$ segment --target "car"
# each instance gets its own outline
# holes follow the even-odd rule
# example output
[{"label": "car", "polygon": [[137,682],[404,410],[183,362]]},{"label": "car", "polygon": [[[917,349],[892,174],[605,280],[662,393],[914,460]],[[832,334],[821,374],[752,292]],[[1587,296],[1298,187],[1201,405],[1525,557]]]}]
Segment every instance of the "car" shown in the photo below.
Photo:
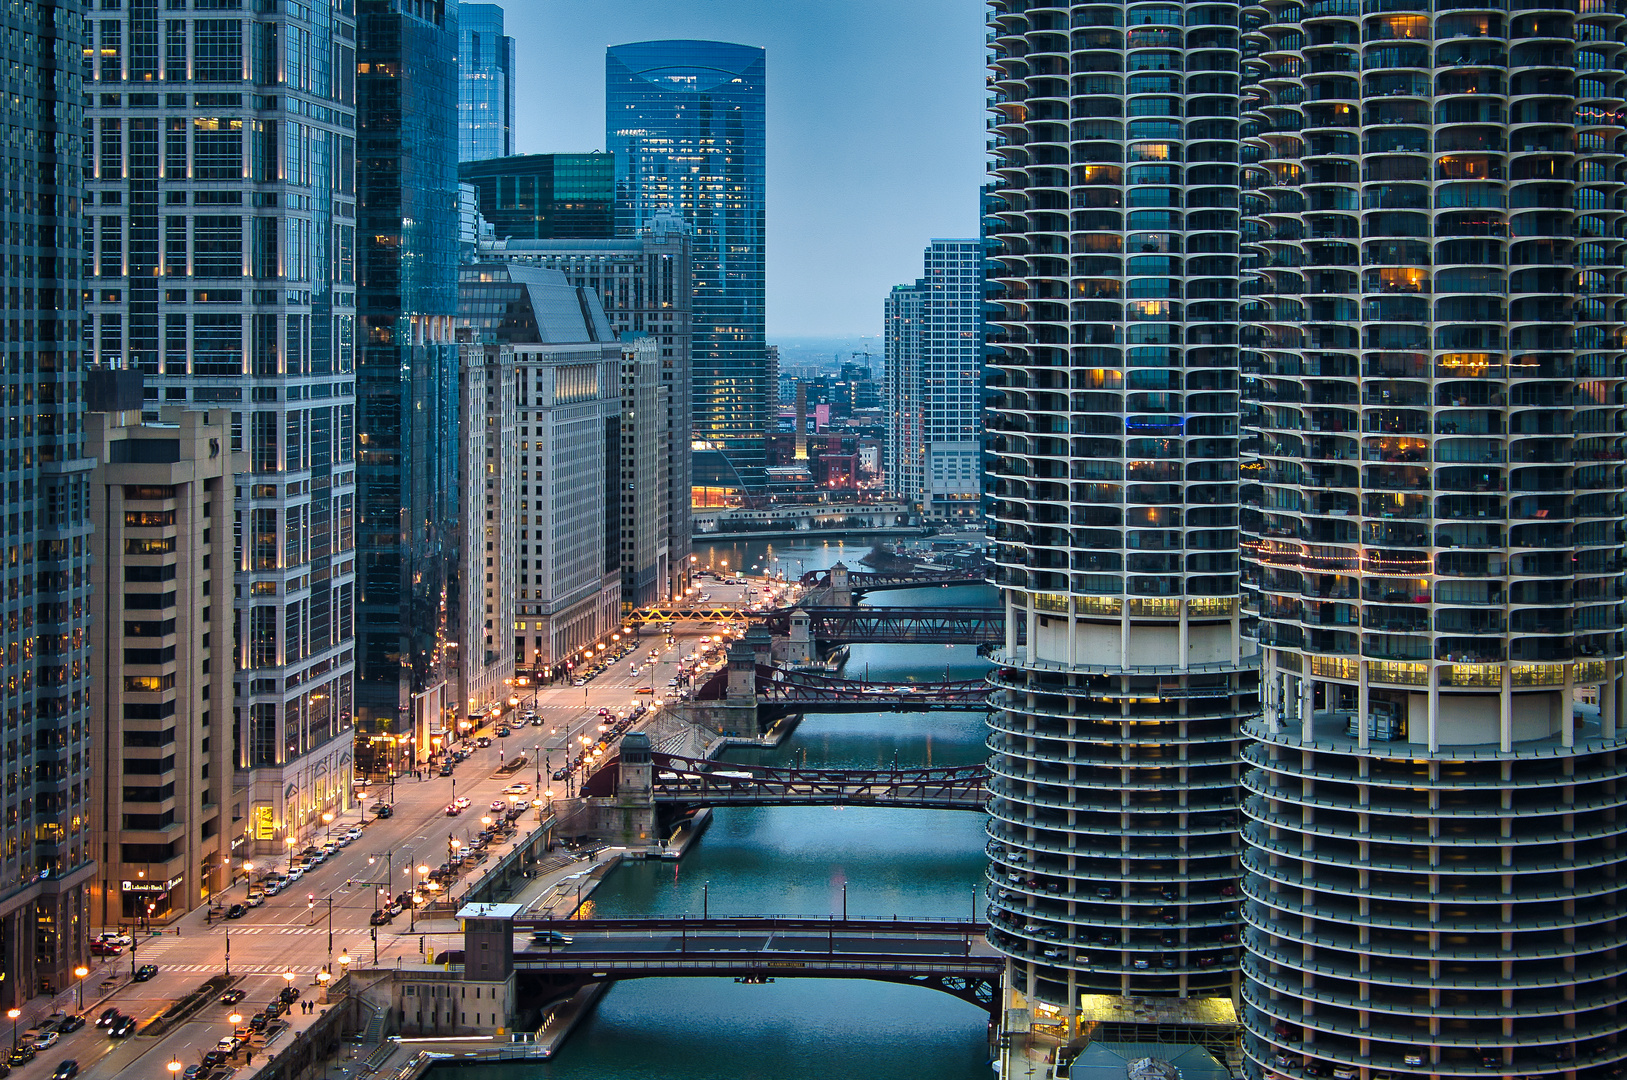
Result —
[{"label": "car", "polygon": [[196,1080],[202,1069],[202,1065],[191,1065],[186,1067],[182,1075],[182,1080]]},{"label": "car", "polygon": [[13,1067],[24,1065],[32,1061],[36,1053],[32,1046],[25,1044],[20,1044],[12,1049],[8,1058],[8,1063]]},{"label": "car", "polygon": [[268,884],[265,888],[265,893],[268,897],[278,895],[287,888],[287,884],[282,881],[277,881]]},{"label": "car", "polygon": [[218,1000],[220,1004],[228,1006],[234,1005],[244,999],[247,994],[241,989],[235,988],[223,993]]},{"label": "car", "polygon": [[149,963],[140,966],[134,973],[132,977],[134,981],[140,982],[149,981],[158,974],[159,970],[158,965]]},{"label": "car", "polygon": [[98,935],[96,940],[107,941],[122,947],[127,947],[133,943],[133,938],[128,934],[117,931],[103,931]]},{"label": "car", "polygon": [[1146,959],[1142,958],[1134,960],[1132,965],[1135,970],[1146,970],[1150,968],[1150,962]]},{"label": "car", "polygon": [[389,810],[389,804],[382,802],[377,802],[370,808],[370,812],[376,815],[383,816],[385,811]]},{"label": "car", "polygon": [[285,1004],[290,1004],[295,1001],[300,997],[300,992],[298,988],[293,986],[288,986],[279,991],[279,1000]]},{"label": "car", "polygon": [[42,1031],[33,1039],[33,1044],[37,1050],[43,1050],[48,1049],[60,1041],[61,1035],[55,1031]]},{"label": "car", "polygon": [[290,884],[301,879],[305,873],[307,868],[303,865],[297,864],[290,868],[287,879]]},{"label": "car", "polygon": [[261,906],[265,902],[266,896],[264,890],[254,890],[247,894],[244,901],[244,906],[251,908]]},{"label": "car", "polygon": [[461,808],[454,803],[445,805],[443,813],[447,816],[456,816],[461,813]]},{"label": "car", "polygon": [[274,1020],[280,1017],[283,1013],[287,1011],[287,1006],[281,1002],[274,999],[265,1007],[261,1014],[269,1020]]},{"label": "car", "polygon": [[503,812],[508,808],[508,804],[503,800],[493,800],[489,805],[489,809],[494,812]]},{"label": "car", "polygon": [[108,1033],[111,1038],[124,1038],[128,1036],[135,1030],[136,1022],[132,1017],[122,1016],[109,1027]]},{"label": "car", "polygon": [[117,1008],[110,1007],[100,1014],[95,1025],[99,1028],[106,1027],[122,1015]]},{"label": "car", "polygon": [[344,835],[349,839],[353,841],[361,837],[363,830],[359,826],[348,829]]},{"label": "car", "polygon": [[483,749],[491,747],[491,741],[490,737],[484,736],[477,737],[476,743],[477,747]]},{"label": "car", "polygon": [[225,1062],[230,1055],[217,1049],[210,1051],[203,1056],[201,1063],[205,1069],[210,1069]]},{"label": "car", "polygon": [[504,789],[504,794],[527,795],[530,790],[530,784],[523,782],[517,782]]},{"label": "car", "polygon": [[69,1034],[82,1028],[87,1024],[84,1016],[69,1014],[61,1019],[56,1026],[56,1030],[63,1034]]},{"label": "car", "polygon": [[545,726],[545,721],[541,716],[531,718],[530,722],[532,726],[537,727]]},{"label": "car", "polygon": [[388,818],[393,816],[393,808],[387,805],[380,810],[375,810],[374,812],[379,819]]},{"label": "car", "polygon": [[654,691],[653,687],[646,687],[639,687],[634,690],[634,694],[647,695],[652,695]]},{"label": "car", "polygon": [[502,738],[506,738],[510,736],[511,732],[510,728],[506,725],[499,728],[497,732],[498,737]]},{"label": "car", "polygon": [[1358,1075],[1358,1071],[1355,1067],[1342,1065],[1333,1067],[1332,1074],[1334,1080],[1355,1080]]},{"label": "car", "polygon": [[391,921],[391,917],[384,909],[379,909],[374,912],[370,918],[370,925],[375,927],[384,925]]},{"label": "car", "polygon": [[261,1032],[268,1026],[269,1022],[268,1018],[263,1014],[257,1014],[250,1018],[248,1025],[250,1032]]},{"label": "car", "polygon": [[335,838],[333,842],[336,848],[343,848],[348,846],[354,841],[354,837],[347,834],[341,834]]},{"label": "car", "polygon": [[441,777],[449,777],[453,776],[454,772],[452,765],[448,764],[443,764],[438,771],[438,775]]},{"label": "car", "polygon": [[456,805],[461,809],[467,809],[471,804],[471,798],[464,796],[460,796],[453,800],[454,805]]},{"label": "car", "polygon": [[77,1061],[73,1059],[65,1059],[59,1063],[51,1075],[51,1080],[71,1080],[79,1074],[79,1066]]},{"label": "car", "polygon": [[217,1043],[216,1050],[228,1054],[236,1053],[241,1041],[234,1036],[228,1036],[220,1039]]},{"label": "car", "polygon": [[1422,1055],[1414,1053],[1404,1055],[1403,1062],[1407,1067],[1421,1067],[1424,1063],[1424,1059]]},{"label": "car", "polygon": [[91,944],[90,951],[93,956],[114,957],[122,954],[122,948],[110,941],[96,941]]},{"label": "car", "polygon": [[235,903],[226,909],[225,918],[230,919],[237,919],[246,915],[249,909],[247,905],[240,903]]}]

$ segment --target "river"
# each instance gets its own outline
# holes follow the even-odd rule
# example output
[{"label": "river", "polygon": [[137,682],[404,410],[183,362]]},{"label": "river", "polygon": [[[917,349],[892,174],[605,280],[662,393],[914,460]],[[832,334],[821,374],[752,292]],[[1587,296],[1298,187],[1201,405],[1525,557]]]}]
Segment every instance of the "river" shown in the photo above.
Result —
[{"label": "river", "polygon": [[[725,979],[642,979],[615,985],[552,1062],[481,1067],[477,1080],[840,1080],[848,1077],[989,1080],[986,1012],[932,989],[865,981],[782,979],[768,985],[739,985]],[[849,916],[970,916],[983,870],[983,816],[967,812],[836,808],[771,807],[718,809],[708,832],[680,863],[625,863],[595,893],[588,911],[603,916],[686,913],[842,914],[844,901]],[[957,764],[985,760],[983,715],[976,713],[810,715],[779,748],[731,753],[730,760],[860,767]],[[854,677],[931,680],[976,677],[988,667],[971,646],[854,646],[846,672]],[[698,550],[698,563],[762,573],[770,564],[790,577],[842,561],[857,570],[868,543],[806,545],[756,542]],[[878,604],[952,606],[993,604],[994,591],[978,586],[880,594]]]}]

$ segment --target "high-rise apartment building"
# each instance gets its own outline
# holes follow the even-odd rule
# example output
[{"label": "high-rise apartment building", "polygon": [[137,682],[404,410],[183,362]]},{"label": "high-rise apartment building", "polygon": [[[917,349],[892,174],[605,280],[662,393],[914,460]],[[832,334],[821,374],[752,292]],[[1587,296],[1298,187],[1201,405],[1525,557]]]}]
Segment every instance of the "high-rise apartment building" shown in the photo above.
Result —
[{"label": "high-rise apartment building", "polygon": [[19,1005],[34,994],[68,985],[73,967],[85,957],[87,898],[94,872],[89,822],[90,575],[89,459],[84,448],[80,301],[82,236],[87,220],[81,201],[82,125],[80,76],[83,4],[71,1],[53,4],[11,4],[0,8],[0,57],[4,57],[7,139],[5,192],[0,197],[1,258],[7,319],[0,329],[0,413],[6,422],[0,478],[4,485],[5,562],[0,574],[0,667],[4,789],[0,796],[0,968],[0,1006]]},{"label": "high-rise apartment building", "polygon": [[573,286],[596,292],[615,334],[623,340],[648,335],[657,341],[661,380],[666,391],[665,416],[668,482],[666,519],[667,527],[668,576],[662,592],[666,596],[681,595],[692,548],[691,484],[692,476],[690,396],[692,329],[691,292],[691,229],[680,219],[667,214],[655,217],[634,239],[597,240],[501,241],[480,247],[482,258],[560,270]]},{"label": "high-rise apartment building", "polygon": [[1253,384],[1243,542],[1245,580],[1258,621],[1264,711],[1246,755],[1243,1012],[1252,1075],[1281,1066],[1342,1076],[1616,1076],[1627,1057],[1620,948],[1627,822],[1619,809],[1623,763],[1623,394],[1627,363],[1622,194],[1627,165],[1620,5],[1334,3],[1266,4],[1244,11],[1244,366]]},{"label": "high-rise apartment building", "polygon": [[[989,444],[990,528],[1008,632],[991,677],[989,939],[1008,959],[1008,992],[1040,1021],[1060,1025],[1120,1015],[1100,999],[1134,997],[1147,1020],[1230,1015],[1238,969],[1240,845],[1236,817],[1244,721],[1257,713],[1257,674],[1241,635],[1238,575],[1238,6],[1229,4],[1053,3],[991,2],[992,226]],[[1205,1005],[1159,1006],[1158,998],[1208,999]]]},{"label": "high-rise apartment building", "polygon": [[738,491],[761,491],[766,483],[764,438],[770,427],[776,384],[769,379],[765,324],[765,56],[761,48],[709,41],[653,41],[610,47],[606,60],[606,147],[615,156],[617,228],[626,236],[649,225],[657,215],[677,215],[692,226],[693,307],[692,418],[694,440],[720,451],[727,463],[729,485]]},{"label": "high-rise apartment building", "polygon": [[515,39],[505,35],[504,8],[495,4],[457,3],[455,12],[458,31],[458,161],[474,161],[514,154],[515,99]]},{"label": "high-rise apartment building", "polygon": [[919,503],[927,520],[973,521],[981,518],[984,262],[982,241],[934,239],[924,252],[924,275],[912,286],[895,286],[885,302],[885,339],[889,392],[889,461],[896,464],[896,475],[887,478],[889,493]]},{"label": "high-rise apartment building", "polygon": [[358,21],[359,239],[357,408],[359,577],[356,603],[358,762],[363,768],[380,764],[387,749],[397,755],[396,770],[407,765],[400,736],[411,733],[409,716],[454,707],[446,683],[448,594],[460,517],[457,450],[459,357],[455,331],[460,215],[456,152],[457,36],[454,4],[432,0],[415,4],[363,3]]},{"label": "high-rise apartment building", "polygon": [[613,155],[598,152],[579,154],[531,154],[460,163],[459,180],[474,186],[479,210],[498,240],[606,239],[617,236],[614,209],[615,175]]},{"label": "high-rise apartment building", "polygon": [[282,6],[215,4],[185,8],[155,0],[127,0],[88,11],[82,70],[85,96],[84,354],[110,367],[135,367],[146,376],[149,414],[163,403],[231,412],[231,450],[249,454],[236,501],[234,758],[251,789],[245,842],[259,852],[285,852],[287,841],[351,798],[355,572],[355,27],[350,0]]},{"label": "high-rise apartment building", "polygon": [[[96,463],[91,490],[94,560],[91,635],[95,676],[91,689],[91,819],[99,861],[100,897],[93,896],[91,922],[105,926],[161,923],[188,913],[230,883],[237,799],[230,720],[233,697],[231,614],[234,480],[228,411],[161,408],[158,422],[142,423],[140,381],[133,378],[129,402],[92,402],[87,417],[87,451]],[[106,380],[129,372],[96,372],[92,378]]]}]

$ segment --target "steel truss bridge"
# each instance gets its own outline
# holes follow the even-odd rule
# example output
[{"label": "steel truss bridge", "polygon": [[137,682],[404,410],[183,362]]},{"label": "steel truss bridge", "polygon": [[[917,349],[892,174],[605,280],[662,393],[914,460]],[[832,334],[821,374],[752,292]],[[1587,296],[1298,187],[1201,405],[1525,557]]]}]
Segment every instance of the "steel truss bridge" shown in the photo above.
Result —
[{"label": "steel truss bridge", "polygon": [[[810,617],[810,637],[823,644],[867,643],[1000,644],[1006,639],[1004,610],[996,608],[864,607],[825,606],[801,608]],[[776,634],[789,634],[789,612],[771,612],[760,621]]]},{"label": "steel truss bridge", "polygon": [[[984,567],[973,569],[955,569],[890,573],[849,572],[847,576],[849,591],[857,595],[868,592],[940,586],[984,584],[986,580]],[[831,573],[828,569],[806,572],[800,579],[801,584],[812,589],[831,588]]]},{"label": "steel truss bridge", "polygon": [[[982,763],[952,767],[850,770],[758,766],[691,758],[657,752],[652,754],[652,799],[658,808],[686,812],[703,807],[728,806],[864,806],[983,811],[986,768]],[[615,797],[620,776],[619,755],[582,783],[581,795],[589,797]]]},{"label": "steel truss bridge", "polygon": [[[647,977],[733,977],[747,982],[786,977],[857,978],[923,986],[949,994],[993,1013],[997,1003],[997,986],[1004,962],[983,945],[984,924],[959,920],[893,920],[767,916],[730,916],[713,918],[514,920],[516,933],[551,929],[573,938],[567,945],[526,944],[514,957],[515,968],[528,988],[541,990],[549,999],[591,981]],[[463,958],[454,952],[445,959],[455,964]]]},{"label": "steel truss bridge", "polygon": [[974,679],[927,683],[854,681],[812,673],[758,665],[756,669],[756,691],[759,714],[781,715],[801,711],[834,712],[867,712],[882,709],[907,712],[966,711],[985,707],[990,689],[985,679]]}]

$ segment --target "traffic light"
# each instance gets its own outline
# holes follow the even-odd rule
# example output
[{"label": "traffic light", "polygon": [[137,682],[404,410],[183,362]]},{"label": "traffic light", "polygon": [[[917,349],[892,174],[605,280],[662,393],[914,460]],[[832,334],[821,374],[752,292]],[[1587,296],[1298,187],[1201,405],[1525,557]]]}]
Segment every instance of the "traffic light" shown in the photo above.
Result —
[{"label": "traffic light", "polygon": [[314,892],[308,894],[308,908],[314,908],[314,903],[316,898]]}]

